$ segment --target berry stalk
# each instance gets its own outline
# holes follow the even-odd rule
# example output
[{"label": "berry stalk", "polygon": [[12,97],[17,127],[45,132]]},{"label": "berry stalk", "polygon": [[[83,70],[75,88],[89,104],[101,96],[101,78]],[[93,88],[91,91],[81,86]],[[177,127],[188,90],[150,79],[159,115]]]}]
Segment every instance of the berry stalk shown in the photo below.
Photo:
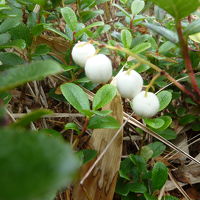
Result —
[{"label": "berry stalk", "polygon": [[183,92],[192,98],[196,103],[200,104],[200,101],[196,99],[195,95],[184,87],[183,85],[178,82],[169,74],[165,71],[164,71],[160,68],[152,63],[144,59],[138,55],[132,52],[128,49],[124,48],[120,46],[113,46],[105,44],[101,44],[98,42],[91,40],[91,43],[95,44],[102,47],[105,47],[112,50],[119,51],[126,53],[126,54],[131,56],[135,58],[139,62],[143,64],[149,65],[151,68],[158,72],[162,74],[171,82],[175,85]]}]

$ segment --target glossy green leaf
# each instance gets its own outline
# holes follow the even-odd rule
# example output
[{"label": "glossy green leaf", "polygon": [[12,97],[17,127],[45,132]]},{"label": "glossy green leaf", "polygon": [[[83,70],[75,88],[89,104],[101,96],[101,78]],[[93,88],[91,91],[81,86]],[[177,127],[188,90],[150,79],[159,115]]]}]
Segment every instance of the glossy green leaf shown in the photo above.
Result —
[{"label": "glossy green leaf", "polygon": [[155,143],[148,144],[148,148],[149,146],[153,152],[152,158],[153,157],[154,158],[159,156],[165,151],[166,147],[163,143],[159,142],[153,142]]},{"label": "glossy green leaf", "polygon": [[151,158],[152,158],[153,154],[153,150],[148,146],[143,146],[141,149],[140,155],[144,158],[146,162]]},{"label": "glossy green leaf", "polygon": [[20,40],[20,39],[25,41],[26,45],[26,46],[30,46],[32,43],[32,35],[29,28],[28,29],[27,25],[23,24],[21,24],[17,26],[16,27],[11,29],[9,32],[10,33],[13,40]]},{"label": "glossy green leaf", "polygon": [[103,110],[99,111],[93,110],[91,111],[95,114],[103,117],[108,115],[112,113],[112,111],[110,110]]},{"label": "glossy green leaf", "polygon": [[17,47],[17,48],[24,49],[26,46],[26,44],[24,40],[22,39],[16,39],[18,40],[14,40],[9,42],[2,45],[0,45],[0,49],[8,48]]},{"label": "glossy green leaf", "polygon": [[87,95],[80,87],[73,83],[67,83],[62,85],[61,86],[61,91],[63,95],[70,104],[77,110],[82,113],[83,110],[90,110],[89,100]]},{"label": "glossy green leaf", "polygon": [[32,62],[31,64],[21,65],[20,65],[4,71],[0,73],[0,92],[3,91],[11,89],[27,82],[35,80],[39,80],[46,77],[46,76],[56,74],[62,72],[63,70],[59,64],[57,62],[49,60],[44,60],[46,61],[40,61]]},{"label": "glossy green leaf", "polygon": [[158,100],[159,98],[160,106],[159,111],[163,110],[164,109],[168,106],[172,99],[172,93],[168,91],[165,90],[160,92],[157,94]]},{"label": "glossy green leaf", "polygon": [[82,164],[84,164],[94,159],[97,155],[97,151],[96,151],[92,149],[82,149],[84,150],[80,150],[78,153],[78,155],[81,155],[83,162]]},{"label": "glossy green leaf", "polygon": [[176,132],[173,130],[169,128],[168,129],[162,130],[156,130],[155,132],[161,136],[168,140],[172,140],[176,138],[177,136]]},{"label": "glossy green leaf", "polygon": [[104,13],[104,11],[102,10],[83,10],[85,11],[81,11],[80,14],[81,19],[83,23],[85,23],[94,18],[98,16],[99,15],[103,15]]},{"label": "glossy green leaf", "polygon": [[15,17],[11,18],[8,18],[1,23],[0,26],[0,33],[2,33],[6,32],[15,27],[19,25],[20,23],[19,19],[17,18],[13,18]]},{"label": "glossy green leaf", "polygon": [[67,123],[64,128],[66,130],[74,130],[78,133],[80,133],[80,131],[78,125],[74,123]]},{"label": "glossy green leaf", "polygon": [[197,20],[196,20],[189,24],[184,31],[184,34],[187,35],[192,35],[200,32],[200,19],[199,19]]},{"label": "glossy green leaf", "polygon": [[164,123],[163,126],[158,129],[160,130],[164,130],[170,126],[172,122],[172,118],[169,116],[162,116],[158,118],[161,119],[165,122]]},{"label": "glossy green leaf", "polygon": [[46,115],[54,113],[50,110],[44,109],[39,109],[34,111],[33,111],[25,115],[21,118],[16,121],[15,123],[11,124],[11,127],[27,127],[30,123],[35,121],[39,119],[43,116]]},{"label": "glossy green leaf", "polygon": [[143,52],[151,47],[151,43],[147,42],[143,42],[145,43],[141,43],[137,45],[133,48],[131,50],[132,52],[138,54],[142,52]]},{"label": "glossy green leaf", "polygon": [[75,31],[77,24],[78,23],[76,15],[73,10],[69,7],[63,7],[65,8],[61,8],[61,13],[66,23],[70,28],[72,31]]},{"label": "glossy green leaf", "polygon": [[98,21],[100,22],[95,22],[91,24],[86,27],[81,29],[82,30],[77,31],[75,35],[77,37],[81,36],[83,33],[88,32],[86,31],[94,27],[103,26],[104,24],[104,22]]},{"label": "glossy green leaf", "polygon": [[153,190],[157,190],[161,189],[167,180],[168,176],[168,170],[164,163],[160,162],[157,162],[154,166],[152,170],[152,184]]},{"label": "glossy green leaf", "polygon": [[143,9],[145,5],[144,1],[142,0],[134,0],[131,5],[131,7],[132,15],[136,15],[140,13]]},{"label": "glossy green leaf", "polygon": [[128,185],[131,192],[138,193],[143,193],[147,192],[147,189],[145,185],[141,183],[132,183]]},{"label": "glossy green leaf", "polygon": [[178,43],[179,40],[178,37],[177,33],[174,32],[162,26],[157,25],[149,23],[143,23],[143,25],[152,30],[160,35],[164,37],[173,43]]},{"label": "glossy green leaf", "polygon": [[130,48],[132,43],[132,35],[130,31],[124,29],[124,30],[121,31],[121,40],[125,48]]},{"label": "glossy green leaf", "polygon": [[113,6],[117,8],[126,16],[130,18],[131,18],[131,15],[124,9],[119,5],[117,4],[112,4]]},{"label": "glossy green leaf", "polygon": [[166,195],[168,196],[165,196],[161,199],[164,200],[180,200],[178,198],[170,195]]},{"label": "glossy green leaf", "polygon": [[2,45],[6,43],[8,43],[11,38],[10,34],[8,33],[3,33],[1,34],[0,35],[0,45]]},{"label": "glossy green leaf", "polygon": [[40,132],[31,132],[27,130],[16,129],[1,129],[0,136],[0,178],[0,199],[13,200],[31,200],[35,199],[40,200],[49,199],[53,199],[60,188],[65,187],[70,184],[74,177],[75,173],[79,166],[78,160],[68,144],[59,138],[49,136]]},{"label": "glossy green leaf", "polygon": [[44,44],[41,44],[37,46],[33,54],[33,56],[36,56],[45,55],[50,52],[51,48],[50,50],[50,47]]},{"label": "glossy green leaf", "polygon": [[59,35],[67,40],[71,40],[67,35],[60,31],[54,28],[47,24],[45,24],[44,27],[46,30],[49,30]]},{"label": "glossy green leaf", "polygon": [[5,65],[19,65],[24,63],[25,62],[21,57],[14,53],[8,52],[0,52],[0,61]]},{"label": "glossy green leaf", "polygon": [[120,123],[114,118],[110,116],[103,117],[96,115],[97,116],[93,116],[89,121],[88,128],[91,129],[102,129],[106,128],[105,129],[109,128],[112,129],[116,129],[120,128]]},{"label": "glossy green leaf", "polygon": [[165,10],[170,14],[176,19],[181,19],[189,15],[197,9],[200,5],[200,4],[199,0],[169,0],[165,1],[161,0],[150,0],[160,7]]},{"label": "glossy green leaf", "polygon": [[101,108],[107,104],[112,101],[112,99],[116,96],[117,92],[117,91],[116,87],[110,84],[107,84],[105,85],[98,90],[94,97],[93,102],[93,109],[95,110],[99,110],[97,109]]},{"label": "glossy green leaf", "polygon": [[149,118],[145,118],[144,120],[146,124],[152,128],[157,129],[161,128],[164,124],[165,123],[164,120],[163,120],[160,118],[152,118],[154,119]]}]

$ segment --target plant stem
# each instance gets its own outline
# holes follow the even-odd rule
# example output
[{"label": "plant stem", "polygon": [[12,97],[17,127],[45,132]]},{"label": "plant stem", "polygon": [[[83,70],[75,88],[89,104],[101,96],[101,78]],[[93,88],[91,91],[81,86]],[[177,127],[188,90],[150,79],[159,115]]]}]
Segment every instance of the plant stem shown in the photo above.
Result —
[{"label": "plant stem", "polygon": [[166,76],[167,79],[175,85],[183,92],[192,98],[196,103],[200,104],[200,101],[196,99],[194,94],[188,90],[181,84],[175,80],[172,76],[165,71],[160,68],[152,63],[144,59],[138,55],[132,52],[128,49],[124,48],[120,46],[113,46],[105,44],[101,44],[98,42],[92,40],[89,42],[96,44],[101,47],[105,47],[109,49],[115,50],[116,51],[120,51],[126,53],[126,54],[131,56],[138,60],[139,63],[145,64],[149,66],[155,70],[155,71],[159,72],[163,75]]},{"label": "plant stem", "polygon": [[157,73],[152,79],[148,85],[145,91],[145,95],[147,95],[147,93],[151,87],[152,87],[155,81],[160,75],[160,73]]},{"label": "plant stem", "polygon": [[179,21],[181,20],[177,21],[176,26],[179,38],[180,48],[181,46],[183,57],[185,62],[185,66],[191,82],[193,88],[196,93],[200,96],[200,88],[199,90],[198,86],[193,69],[191,61],[189,54],[189,50],[187,42],[184,37],[183,34],[181,25],[181,21]]}]

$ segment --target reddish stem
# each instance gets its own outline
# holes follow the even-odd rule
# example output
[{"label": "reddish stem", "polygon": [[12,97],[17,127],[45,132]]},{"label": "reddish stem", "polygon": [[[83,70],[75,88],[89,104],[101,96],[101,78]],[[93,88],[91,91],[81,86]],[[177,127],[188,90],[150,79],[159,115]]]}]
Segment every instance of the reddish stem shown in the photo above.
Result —
[{"label": "reddish stem", "polygon": [[185,62],[185,66],[187,70],[187,72],[189,76],[192,86],[195,92],[200,96],[200,88],[199,90],[198,86],[193,69],[191,61],[189,54],[189,50],[187,42],[184,37],[183,34],[182,30],[181,23],[180,21],[177,21],[176,26],[179,38],[180,46],[182,50],[183,57]]}]

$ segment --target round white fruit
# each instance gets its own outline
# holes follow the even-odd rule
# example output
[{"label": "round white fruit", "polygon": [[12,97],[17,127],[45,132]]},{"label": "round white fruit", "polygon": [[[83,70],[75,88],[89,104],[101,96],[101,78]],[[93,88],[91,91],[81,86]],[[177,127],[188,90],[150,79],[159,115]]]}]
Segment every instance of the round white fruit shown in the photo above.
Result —
[{"label": "round white fruit", "polygon": [[135,96],[135,98],[131,101],[133,111],[138,115],[142,117],[144,117],[148,118],[154,116],[159,110],[160,105],[158,97],[153,93],[151,92],[147,92],[147,94],[145,94],[145,91],[143,91],[141,92]]},{"label": "round white fruit", "polygon": [[131,99],[135,97],[142,89],[143,85],[143,80],[140,74],[134,70],[130,70],[132,71],[125,71],[119,74],[119,76],[117,78],[117,88],[122,97],[126,98],[130,98]]},{"label": "round white fruit", "polygon": [[73,47],[72,52],[72,57],[75,63],[80,66],[83,67],[85,67],[85,64],[88,58],[94,55],[95,55],[96,50],[95,49],[93,45],[87,42],[79,42]]},{"label": "round white fruit", "polygon": [[110,59],[106,56],[103,54],[98,54],[94,56],[89,58],[86,63],[85,67],[85,71],[86,75],[92,82],[97,83],[105,83],[109,81],[111,79],[112,75],[112,63]]}]

